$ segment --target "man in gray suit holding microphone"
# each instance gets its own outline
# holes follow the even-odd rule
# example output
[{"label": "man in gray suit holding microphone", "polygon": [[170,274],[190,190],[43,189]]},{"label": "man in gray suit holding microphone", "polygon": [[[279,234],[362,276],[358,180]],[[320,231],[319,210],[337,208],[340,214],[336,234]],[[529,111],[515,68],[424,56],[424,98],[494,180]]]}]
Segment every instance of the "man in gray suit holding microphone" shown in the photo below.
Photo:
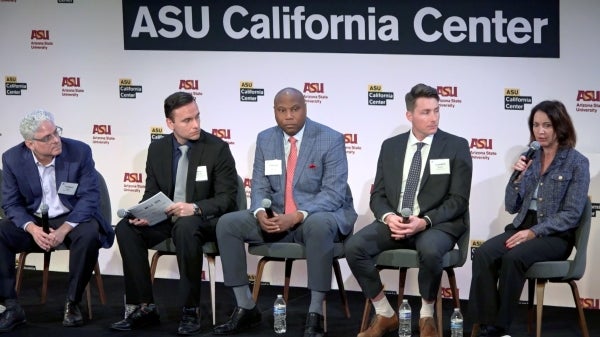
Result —
[{"label": "man in gray suit holding microphone", "polygon": [[[464,217],[468,210],[472,173],[472,162],[468,143],[465,139],[439,130],[439,96],[435,88],[422,84],[417,84],[406,95],[406,117],[413,127],[407,132],[385,140],[381,147],[373,189],[370,200],[370,207],[376,218],[374,222],[358,231],[345,245],[347,261],[366,297],[370,299],[375,309],[376,315],[370,327],[357,337],[380,337],[391,331],[397,330],[399,323],[398,316],[385,297],[381,280],[374,259],[382,251],[394,249],[417,249],[420,263],[418,275],[419,290],[422,298],[419,323],[420,337],[439,337],[433,318],[434,303],[440,285],[442,273],[442,256],[454,246],[460,236],[467,228]],[[406,208],[409,214],[402,214]]]},{"label": "man in gray suit holding microphone", "polygon": [[[261,314],[253,300],[248,284],[246,256],[244,243],[281,242],[296,242],[304,244],[307,252],[308,286],[311,290],[311,299],[304,333],[305,337],[323,336],[323,320],[322,305],[326,292],[330,290],[334,245],[352,232],[357,215],[354,209],[352,195],[347,186],[348,168],[343,135],[335,130],[306,118],[306,105],[303,94],[295,88],[284,88],[277,93],[274,100],[274,112],[277,125],[259,133],[257,138],[252,177],[251,209],[222,215],[217,225],[217,237],[221,251],[221,256],[225,285],[233,288],[237,306],[227,322],[214,328],[214,334],[230,334],[245,330],[260,323]],[[261,202],[268,198],[273,204],[265,210]]]}]

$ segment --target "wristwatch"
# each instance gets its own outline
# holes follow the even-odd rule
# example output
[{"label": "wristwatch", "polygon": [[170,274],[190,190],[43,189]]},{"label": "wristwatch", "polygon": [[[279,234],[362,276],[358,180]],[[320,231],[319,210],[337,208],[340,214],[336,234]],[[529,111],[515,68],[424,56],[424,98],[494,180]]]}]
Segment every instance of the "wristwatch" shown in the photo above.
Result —
[{"label": "wristwatch", "polygon": [[429,217],[428,216],[424,216],[423,219],[425,220],[426,224],[426,229],[428,229],[432,227],[432,223]]},{"label": "wristwatch", "polygon": [[200,215],[200,210],[199,206],[195,203],[191,204],[193,205],[193,215]]}]

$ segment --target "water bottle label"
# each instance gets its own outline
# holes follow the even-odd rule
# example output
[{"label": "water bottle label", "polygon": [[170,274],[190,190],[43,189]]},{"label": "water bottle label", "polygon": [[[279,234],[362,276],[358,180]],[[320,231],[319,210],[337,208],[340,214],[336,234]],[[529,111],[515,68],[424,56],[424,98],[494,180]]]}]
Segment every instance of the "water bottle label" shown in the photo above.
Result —
[{"label": "water bottle label", "polygon": [[285,314],[286,311],[285,308],[274,308],[274,313],[277,314]]},{"label": "water bottle label", "polygon": [[411,312],[402,312],[402,310],[399,314],[399,318],[402,319],[411,319]]},{"label": "water bottle label", "polygon": [[463,320],[452,320],[451,323],[451,328],[462,328],[463,326]]}]

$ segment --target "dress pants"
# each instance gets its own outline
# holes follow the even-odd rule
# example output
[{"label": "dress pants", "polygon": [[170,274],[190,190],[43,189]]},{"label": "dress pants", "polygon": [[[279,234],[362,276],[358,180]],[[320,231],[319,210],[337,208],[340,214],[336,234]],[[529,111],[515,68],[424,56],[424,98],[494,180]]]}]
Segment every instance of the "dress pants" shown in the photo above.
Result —
[{"label": "dress pants", "polygon": [[126,219],[122,219],[117,225],[115,230],[121,256],[122,256],[126,299],[126,304],[154,303],[153,293],[148,258],[148,249],[172,236],[176,249],[176,254],[180,277],[178,284],[178,300],[181,306],[190,307],[198,307],[200,303],[200,291],[201,287],[203,258],[202,246],[204,242],[215,240],[215,230],[216,220],[205,221],[199,216],[178,217],[174,224],[168,219],[153,226],[134,226]]},{"label": "dress pants", "polygon": [[395,249],[416,249],[418,253],[419,263],[418,279],[419,289],[422,298],[430,302],[437,298],[443,270],[443,256],[452,249],[458,239],[445,232],[432,228],[421,232],[402,240],[396,240],[391,237],[391,231],[387,225],[379,221],[375,221],[360,230],[347,240],[345,245],[346,259],[353,273],[366,297],[371,299],[377,296],[383,289],[383,285],[375,261],[376,256],[383,251]]},{"label": "dress pants", "polygon": [[[94,218],[88,222],[80,223],[69,232],[63,243],[69,250],[69,274],[67,294],[67,299],[77,303],[81,302],[83,292],[89,281],[98,259],[99,250],[101,246],[99,235],[99,224]],[[35,242],[30,234],[15,226],[13,222],[7,219],[0,219],[0,299],[16,299],[15,284],[16,280],[15,259],[16,253],[27,251],[43,252]],[[61,226],[68,216],[64,215],[49,220],[49,226],[55,229]]]},{"label": "dress pants", "polygon": [[322,212],[310,214],[303,223],[288,231],[277,234],[268,234],[262,231],[254,215],[247,210],[241,210],[223,215],[217,224],[217,239],[220,247],[228,247],[220,250],[225,285],[231,287],[241,286],[249,283],[245,247],[244,243],[255,244],[267,242],[292,242],[304,244],[306,249],[308,288],[315,291],[325,292],[330,290],[332,277],[332,267],[334,248],[334,242],[340,242],[340,234],[332,213]]},{"label": "dress pants", "polygon": [[517,229],[511,224],[505,228],[505,232],[485,241],[475,252],[472,263],[472,276],[469,300],[469,309],[473,322],[497,326],[508,330],[517,310],[519,301],[525,281],[525,273],[533,263],[543,261],[564,260],[569,256],[573,246],[568,236],[549,236],[535,238],[524,242],[510,249],[506,248],[505,243],[512,235],[523,228]]}]

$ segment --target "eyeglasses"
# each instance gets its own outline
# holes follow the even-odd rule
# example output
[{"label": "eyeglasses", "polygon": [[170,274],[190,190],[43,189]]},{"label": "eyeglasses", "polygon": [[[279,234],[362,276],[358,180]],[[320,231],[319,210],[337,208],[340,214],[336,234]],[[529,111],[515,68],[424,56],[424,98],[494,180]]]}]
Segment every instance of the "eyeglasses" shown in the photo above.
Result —
[{"label": "eyeglasses", "polygon": [[47,143],[56,138],[58,139],[62,134],[63,128],[57,125],[55,131],[51,134],[38,139],[39,138],[32,138],[32,140],[38,141],[40,142]]}]

